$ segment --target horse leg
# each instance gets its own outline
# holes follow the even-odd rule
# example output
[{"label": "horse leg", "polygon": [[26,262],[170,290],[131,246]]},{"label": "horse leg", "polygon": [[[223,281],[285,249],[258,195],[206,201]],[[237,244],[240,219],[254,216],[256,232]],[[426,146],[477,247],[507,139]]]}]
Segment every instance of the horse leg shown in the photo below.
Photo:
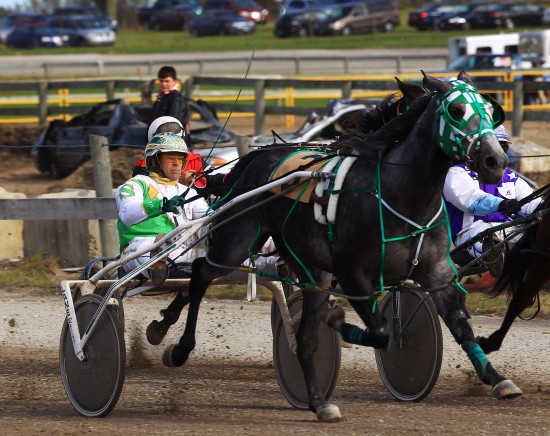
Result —
[{"label": "horse leg", "polygon": [[[380,312],[377,306],[373,308],[373,304],[375,304],[375,298],[369,301],[361,300],[350,300],[350,303],[365,325],[365,329],[345,322],[345,313],[341,308],[336,307],[330,311],[327,317],[327,324],[341,334],[343,340],[348,343],[366,346],[372,346],[373,348],[386,349],[389,345],[390,335],[387,322]],[[374,295],[374,290],[371,281],[358,269],[352,271],[348,271],[339,275],[344,278],[338,281],[347,294],[350,289],[358,290],[363,289],[362,295]]]},{"label": "horse leg", "polygon": [[184,295],[179,291],[175,298],[166,309],[161,310],[160,313],[163,318],[161,321],[153,320],[148,326],[146,330],[146,335],[148,342],[152,345],[158,345],[162,342],[170,327],[177,322],[184,307],[189,303],[190,299],[189,295]]},{"label": "horse leg", "polygon": [[[193,274],[189,286],[189,306],[187,318],[183,336],[179,340],[178,344],[174,344],[167,347],[163,355],[163,362],[166,366],[173,367],[178,367],[184,364],[195,347],[196,342],[195,338],[200,304],[209,285],[213,278],[203,278],[208,275],[203,274],[203,269],[210,267],[204,258],[198,258],[193,262],[192,267]],[[214,274],[214,277],[221,274]]]},{"label": "horse leg", "polygon": [[487,337],[479,337],[475,339],[486,354],[499,350],[505,337],[516,318],[527,308],[531,306],[538,290],[548,281],[548,261],[545,257],[544,260],[536,260],[528,270],[525,279],[521,284],[519,289],[513,291],[513,295],[511,299],[504,319],[500,328]]},{"label": "horse leg", "polygon": [[[227,274],[227,270],[209,263],[205,258],[199,258],[192,262],[192,274],[189,286],[189,307],[184,332],[178,343],[168,346],[163,355],[163,363],[167,366],[178,367],[184,364],[195,347],[196,343],[196,329],[201,302],[210,283],[216,278]],[[208,254],[213,263],[237,267],[246,259],[249,243],[253,239],[256,229],[248,222],[234,221],[213,236]],[[251,247],[252,252],[257,252],[267,239],[266,234],[255,239]]]},{"label": "horse leg", "polygon": [[492,386],[493,395],[498,399],[510,399],[522,395],[522,391],[511,380],[507,379],[494,368],[480,346],[475,341],[473,330],[467,319],[466,315],[461,308],[458,292],[462,292],[454,287],[443,291],[432,293],[432,298],[440,315],[454,338],[466,353],[472,364],[480,381],[488,385]]},{"label": "horse leg", "polygon": [[317,292],[303,291],[303,305],[300,326],[296,335],[297,345],[297,356],[303,372],[309,399],[309,407],[316,415],[318,420],[322,422],[337,422],[342,421],[342,417],[339,408],[335,405],[327,401],[318,383],[314,360],[318,345],[318,336],[317,336],[319,324],[327,311],[328,305],[328,296]]}]

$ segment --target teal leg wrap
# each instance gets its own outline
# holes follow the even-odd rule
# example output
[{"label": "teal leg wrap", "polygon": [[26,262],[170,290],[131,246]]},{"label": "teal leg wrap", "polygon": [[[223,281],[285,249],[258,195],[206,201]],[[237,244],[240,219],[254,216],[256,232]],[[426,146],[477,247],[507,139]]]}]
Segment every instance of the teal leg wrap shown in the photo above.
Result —
[{"label": "teal leg wrap", "polygon": [[353,344],[361,345],[365,345],[365,338],[366,332],[362,329],[357,326],[350,324],[345,323],[342,327],[341,330],[342,337],[344,341]]},{"label": "teal leg wrap", "polygon": [[480,381],[482,381],[485,376],[486,368],[489,361],[487,357],[481,348],[476,342],[466,341],[461,344],[462,349],[466,352],[468,357],[472,363],[475,369],[477,374]]}]

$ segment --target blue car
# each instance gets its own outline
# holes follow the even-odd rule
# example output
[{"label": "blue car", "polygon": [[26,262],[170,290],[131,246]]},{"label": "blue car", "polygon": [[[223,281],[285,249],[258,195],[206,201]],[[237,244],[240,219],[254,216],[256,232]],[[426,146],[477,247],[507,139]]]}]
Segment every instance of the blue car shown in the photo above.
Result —
[{"label": "blue car", "polygon": [[62,47],[68,45],[69,37],[53,29],[46,25],[40,24],[38,25],[21,25],[14,28],[8,35],[6,39],[6,46],[9,48],[30,48],[28,49],[43,47]]},{"label": "blue car", "polygon": [[256,23],[241,16],[236,12],[227,10],[203,10],[201,14],[192,16],[189,21],[188,26],[189,33],[193,36],[220,35],[226,35],[249,34],[254,33],[256,28]]}]

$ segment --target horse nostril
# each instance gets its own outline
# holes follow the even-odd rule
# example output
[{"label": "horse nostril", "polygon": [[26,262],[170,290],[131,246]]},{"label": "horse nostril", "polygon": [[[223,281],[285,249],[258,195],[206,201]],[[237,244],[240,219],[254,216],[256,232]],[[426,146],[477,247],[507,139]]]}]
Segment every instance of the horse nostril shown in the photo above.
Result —
[{"label": "horse nostril", "polygon": [[497,159],[491,156],[488,157],[487,156],[484,162],[486,168],[491,169],[495,168],[498,164]]}]

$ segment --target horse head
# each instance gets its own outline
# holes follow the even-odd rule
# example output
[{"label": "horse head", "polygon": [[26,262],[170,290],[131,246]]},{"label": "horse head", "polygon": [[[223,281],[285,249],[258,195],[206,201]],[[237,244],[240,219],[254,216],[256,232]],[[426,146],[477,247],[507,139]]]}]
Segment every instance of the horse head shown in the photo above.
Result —
[{"label": "horse head", "polygon": [[438,102],[438,106],[436,118],[436,135],[438,144],[445,154],[457,162],[468,161],[470,166],[477,172],[481,182],[489,184],[496,183],[502,178],[503,172],[508,162],[508,158],[496,138],[493,128],[504,122],[504,112],[498,103],[480,94],[473,84],[470,78],[463,70],[456,79],[448,83],[423,73],[423,86],[434,95]]}]

